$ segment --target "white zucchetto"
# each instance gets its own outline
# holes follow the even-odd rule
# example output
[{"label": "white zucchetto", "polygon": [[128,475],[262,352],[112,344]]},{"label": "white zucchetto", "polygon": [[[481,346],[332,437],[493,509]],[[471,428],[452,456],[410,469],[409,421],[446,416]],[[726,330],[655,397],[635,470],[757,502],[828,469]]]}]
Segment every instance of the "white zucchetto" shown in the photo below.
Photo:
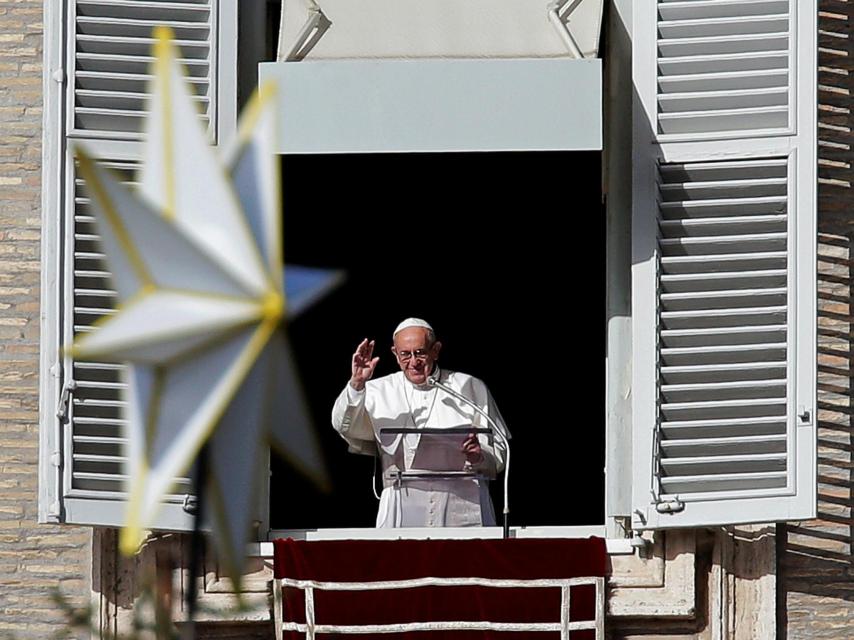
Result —
[{"label": "white zucchetto", "polygon": [[434,333],[432,326],[423,319],[411,317],[406,319],[399,324],[393,333],[393,338],[400,332],[405,329],[415,327],[423,328],[433,333]]}]

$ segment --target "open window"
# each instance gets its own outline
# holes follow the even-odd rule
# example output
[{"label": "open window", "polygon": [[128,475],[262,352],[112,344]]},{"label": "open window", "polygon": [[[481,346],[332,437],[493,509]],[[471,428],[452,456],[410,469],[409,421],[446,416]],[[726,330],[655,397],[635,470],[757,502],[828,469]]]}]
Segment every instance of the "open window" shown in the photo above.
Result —
[{"label": "open window", "polygon": [[[339,268],[348,273],[344,287],[292,325],[293,342],[332,471],[334,492],[324,497],[274,459],[271,489],[271,529],[373,528],[377,508],[371,487],[373,460],[346,453],[346,445],[328,423],[333,401],[348,380],[350,355],[363,337],[376,338],[380,377],[397,369],[389,350],[393,328],[406,315],[427,317],[444,344],[440,365],[477,376],[487,383],[513,434],[510,479],[511,525],[518,526],[602,526],[604,485],[605,226],[601,166],[601,61],[596,58],[603,2],[565,3],[552,23],[546,3],[527,1],[500,7],[490,3],[366,1],[357,5],[333,0],[312,8],[285,2],[279,45],[279,62],[261,65],[260,79],[276,81],[282,106],[278,148],[282,154],[287,261]],[[492,484],[494,504],[499,511],[503,501],[500,481]],[[577,57],[564,41],[568,32],[587,58]]]},{"label": "open window", "polygon": [[[536,93],[517,102],[498,144],[485,137],[467,153],[394,155],[290,156],[285,157],[286,206],[305,213],[287,217],[288,259],[298,263],[345,267],[350,273],[350,285],[293,326],[297,354],[315,404],[317,424],[326,426],[329,404],[344,380],[354,335],[390,324],[413,302],[440,327],[448,347],[442,364],[478,375],[490,383],[512,425],[519,424],[515,468],[518,475],[516,523],[561,524],[601,522],[602,406],[596,401],[573,407],[570,415],[547,400],[567,393],[560,367],[589,350],[589,361],[602,363],[602,273],[569,256],[570,239],[560,233],[567,221],[602,248],[598,62],[579,61],[583,76],[594,88],[581,103],[571,99],[571,88],[551,81],[545,89],[562,102],[537,106]],[[153,25],[171,25],[213,141],[226,140],[233,128],[236,98],[243,84],[237,76],[237,3],[232,0],[209,0],[133,6],[88,0],[78,0],[49,15],[52,35],[69,46],[52,51],[52,74],[64,72],[68,82],[51,86],[49,115],[56,121],[56,136],[46,154],[46,182],[55,201],[45,203],[47,252],[43,268],[47,304],[43,330],[41,520],[118,527],[124,518],[121,366],[73,361],[58,349],[111,310],[112,291],[68,142],[77,140],[131,182],[140,158],[140,138]],[[312,495],[301,479],[276,468],[273,520],[286,527],[295,513],[300,527],[370,525],[375,511],[370,489],[371,461],[346,455],[336,435],[328,428],[333,470],[339,476],[337,505],[352,505],[348,516],[325,521],[324,499]],[[551,488],[562,474],[565,458],[557,452],[578,446],[577,428],[593,433],[587,478],[597,478],[571,521],[553,504]],[[557,315],[567,295],[583,300],[589,311],[582,316],[590,338],[580,345],[556,337],[545,340],[549,327],[538,317],[542,309]],[[524,31],[533,25],[545,48],[540,53],[550,81],[565,68],[548,60],[554,53],[567,54],[561,35],[545,21],[538,7],[514,28]],[[162,511],[157,527],[178,531],[191,526],[192,500],[188,478],[179,478]],[[382,281],[398,291],[362,325],[342,321],[367,290]],[[382,247],[362,269],[351,241],[367,231],[356,215],[359,209],[376,209],[369,241]],[[425,282],[418,301],[399,267],[414,253],[426,277],[448,280],[445,286]],[[549,431],[559,424],[561,434],[528,448],[525,422]],[[577,12],[598,31],[601,3]],[[554,280],[555,270],[585,275],[571,286]],[[572,174],[577,186],[570,197],[554,174]],[[585,136],[579,152],[561,151],[572,136]],[[494,88],[501,90],[501,64],[487,70]],[[583,109],[562,125],[560,105]],[[538,410],[521,413],[521,403],[537,397]],[[543,343],[523,343],[513,336],[541,336]],[[321,323],[340,330],[331,338],[315,326]],[[597,37],[579,40],[588,56]],[[402,206],[417,213],[400,226]],[[331,240],[324,243],[301,242],[322,233]],[[465,32],[454,34],[459,46],[468,46]],[[514,142],[537,133],[533,146]],[[601,399],[601,371],[593,395]]]},{"label": "open window", "polygon": [[[323,496],[284,465],[274,461],[271,485],[271,525],[273,529],[373,527],[377,504],[370,486],[374,460],[346,452],[346,444],[331,427],[329,416],[333,402],[348,380],[351,354],[363,337],[375,338],[380,359],[376,377],[398,369],[390,351],[392,330],[404,316],[423,316],[432,323],[444,345],[439,365],[477,376],[487,383],[513,435],[510,478],[511,525],[602,525],[604,446],[604,224],[599,152],[559,152],[551,153],[485,153],[284,156],[285,255],[290,262],[343,269],[348,278],[338,290],[290,326],[293,343],[332,476],[333,492]],[[499,513],[503,502],[501,482],[492,482],[493,501]],[[585,250],[573,248],[579,236],[585,238]],[[559,182],[547,177],[557,174],[566,177]]]},{"label": "open window", "polygon": [[[622,371],[627,385],[608,384],[622,404],[604,406],[605,294],[604,254],[621,246],[603,215],[600,149],[601,88],[599,60],[575,58],[566,35],[586,57],[596,50],[602,2],[564,3],[555,15],[540,1],[512,3],[507,24],[532,36],[533,50],[480,38],[495,21],[493,2],[390,2],[325,0],[325,22],[302,3],[286,3],[295,13],[278,33],[281,61],[270,67],[292,99],[282,111],[287,261],[348,270],[349,283],[293,324],[294,348],[330,458],[337,494],[322,497],[275,461],[270,519],[274,529],[372,526],[371,460],[348,454],[328,423],[328,408],[348,377],[348,355],[366,333],[388,347],[392,326],[406,314],[428,316],[446,344],[441,364],[484,378],[513,429],[512,521],[516,526],[602,524],[602,467],[607,467],[608,517],[623,517],[635,529],[810,518],[815,506],[815,46],[816,2],[788,0],[689,2],[642,0],[632,4],[632,94],[609,95],[610,154],[622,147],[631,161],[609,163],[604,183],[626,182],[623,217],[632,219],[625,248],[628,342],[609,352],[608,372]],[[236,0],[125,4],[75,0],[61,16],[52,4],[45,25],[67,49],[48,44],[50,82],[45,116],[57,129],[46,145],[41,384],[40,520],[81,524],[120,525],[124,495],[119,488],[121,383],[116,368],[61,359],[58,347],[109,310],[110,293],[65,141],[83,139],[94,154],[128,173],[139,159],[138,130],[150,26],[171,21],[199,92],[199,103],[214,140],[226,139],[235,121]],[[163,528],[180,529],[190,522],[180,490],[164,511]],[[429,132],[455,129],[466,141],[455,145]],[[450,50],[437,54],[437,35],[445,34]],[[365,39],[370,28],[380,28],[386,39]],[[466,27],[442,31],[448,18]],[[412,284],[413,264],[425,274]],[[378,375],[393,370],[387,356]],[[631,135],[614,124],[631,122]]]}]

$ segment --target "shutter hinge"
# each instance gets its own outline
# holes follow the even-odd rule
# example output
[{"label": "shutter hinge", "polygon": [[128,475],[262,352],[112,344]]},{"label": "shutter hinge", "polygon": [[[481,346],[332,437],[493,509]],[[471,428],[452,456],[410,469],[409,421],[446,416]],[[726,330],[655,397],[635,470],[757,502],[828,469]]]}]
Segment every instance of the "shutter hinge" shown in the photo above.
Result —
[{"label": "shutter hinge", "polygon": [[52,522],[59,522],[61,514],[61,507],[59,501],[52,501],[49,506],[48,511],[48,515]]},{"label": "shutter hinge", "polygon": [[663,514],[669,514],[678,513],[684,510],[686,504],[676,497],[672,500],[656,502],[655,507],[657,512]]},{"label": "shutter hinge", "polygon": [[62,453],[59,451],[54,451],[50,456],[50,462],[53,467],[60,468],[62,465]]},{"label": "shutter hinge", "polygon": [[811,425],[812,421],[812,414],[811,410],[805,407],[805,405],[798,405],[797,416],[798,414],[798,424],[801,426],[807,426]]},{"label": "shutter hinge", "polygon": [[194,495],[185,494],[183,501],[182,508],[185,512],[189,514],[194,515],[198,513],[198,501],[196,496]]},{"label": "shutter hinge", "polygon": [[66,82],[66,76],[64,68],[60,68],[55,70],[52,74],[52,79],[56,82],[62,84]]},{"label": "shutter hinge", "polygon": [[645,550],[652,546],[652,541],[644,538],[637,532],[634,532],[633,536],[630,539],[630,544],[632,548],[637,549]]},{"label": "shutter hinge", "polygon": [[61,393],[56,413],[57,418],[64,423],[68,418],[68,412],[71,394],[77,387],[76,383],[73,379],[69,379],[64,385]]}]

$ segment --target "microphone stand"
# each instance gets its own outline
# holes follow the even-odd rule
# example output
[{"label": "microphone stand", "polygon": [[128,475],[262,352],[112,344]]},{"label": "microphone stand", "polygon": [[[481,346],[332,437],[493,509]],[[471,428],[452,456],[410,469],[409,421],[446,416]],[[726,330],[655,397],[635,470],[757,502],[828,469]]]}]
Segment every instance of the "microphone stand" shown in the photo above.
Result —
[{"label": "microphone stand", "polygon": [[503,539],[509,538],[509,490],[510,447],[509,441],[498,426],[494,419],[490,416],[480,407],[472,401],[453,389],[442,383],[435,376],[429,376],[427,381],[430,386],[434,386],[442,390],[473,409],[487,420],[491,427],[494,434],[501,438],[505,445],[506,451],[506,459],[504,473],[503,498]]}]

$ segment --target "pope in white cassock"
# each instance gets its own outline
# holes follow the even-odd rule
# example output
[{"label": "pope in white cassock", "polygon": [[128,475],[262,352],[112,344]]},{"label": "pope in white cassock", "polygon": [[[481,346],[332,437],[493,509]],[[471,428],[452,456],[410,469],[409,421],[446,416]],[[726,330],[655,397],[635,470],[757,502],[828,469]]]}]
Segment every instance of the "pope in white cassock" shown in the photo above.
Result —
[{"label": "pope in white cassock", "polygon": [[[373,356],[374,340],[363,339],[352,356],[352,378],[336,400],[332,412],[333,426],[348,443],[350,452],[380,455],[383,485],[376,527],[491,526],[495,524],[495,516],[487,485],[504,468],[508,431],[485,384],[471,375],[439,369],[437,361],[441,346],[428,322],[412,317],[403,322],[394,331],[392,351],[402,371],[375,380],[371,379],[379,358]],[[501,432],[497,437],[492,433],[468,433],[468,429],[489,427],[487,421],[469,406],[427,382],[431,375],[476,404],[496,422]],[[435,433],[438,429],[446,430],[449,434]]]}]

